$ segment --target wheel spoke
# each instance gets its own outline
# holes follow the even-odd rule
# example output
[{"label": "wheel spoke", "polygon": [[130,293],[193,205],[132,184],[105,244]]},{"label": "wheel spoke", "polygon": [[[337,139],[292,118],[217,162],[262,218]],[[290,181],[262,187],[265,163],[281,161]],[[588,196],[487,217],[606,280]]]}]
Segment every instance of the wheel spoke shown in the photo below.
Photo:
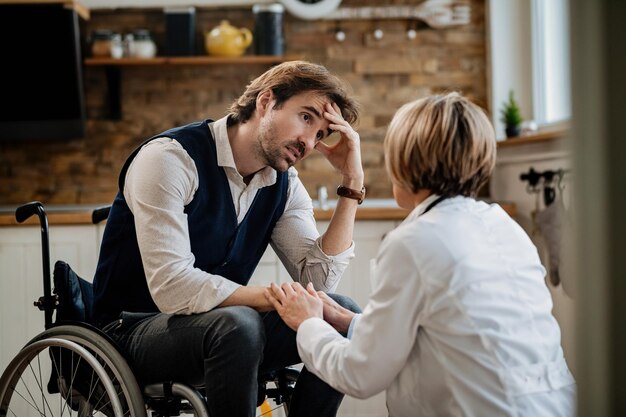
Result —
[{"label": "wheel spoke", "polygon": [[92,403],[91,402],[92,395],[96,387],[96,384],[94,384],[94,379],[95,371],[92,367],[91,375],[91,379],[89,387],[90,387],[87,400],[88,403]]},{"label": "wheel spoke", "polygon": [[39,388],[42,398],[43,414],[46,415],[46,406],[50,412],[51,417],[53,413],[47,400],[45,397],[45,393],[43,385],[43,381],[41,375],[40,357],[38,353],[37,358],[39,373],[39,378],[38,378],[29,362],[29,367],[36,383]]},{"label": "wheel spoke", "polygon": [[[34,405],[37,402],[31,392],[26,381],[24,379],[22,374],[20,377],[20,381],[21,381],[28,395],[32,401],[32,403],[28,402],[28,400],[22,395],[17,391],[13,391],[18,393],[23,399],[31,405],[31,407],[35,408],[39,414],[45,416],[39,408]],[[29,369],[30,367],[32,372],[32,369],[30,362],[29,365]],[[16,386],[17,388],[17,383]]]},{"label": "wheel spoke", "polygon": [[63,356],[61,353],[62,348],[58,348],[59,354],[59,364],[57,365],[55,354],[51,354],[52,361],[54,365],[57,376],[57,385],[59,390],[60,406],[60,416],[64,415],[64,412],[67,407],[70,411],[69,412],[70,416],[72,411],[67,399],[63,397],[69,393],[62,393],[62,388],[59,384],[59,379],[66,380],[62,373],[63,367]]},{"label": "wheel spoke", "polygon": [[[39,377],[39,381],[43,381],[41,371],[40,355],[37,355],[37,360]],[[42,400],[43,403],[45,400],[45,394],[42,388],[41,389],[41,384],[38,385],[40,385]],[[50,410],[50,413],[52,416],[52,410]],[[48,407],[50,409],[49,404]]]},{"label": "wheel spoke", "polygon": [[[32,403],[26,398],[18,391],[15,390],[12,392],[18,394],[23,400],[35,410],[43,417],[44,417],[44,415],[39,408]],[[32,396],[31,397],[32,399]]]}]

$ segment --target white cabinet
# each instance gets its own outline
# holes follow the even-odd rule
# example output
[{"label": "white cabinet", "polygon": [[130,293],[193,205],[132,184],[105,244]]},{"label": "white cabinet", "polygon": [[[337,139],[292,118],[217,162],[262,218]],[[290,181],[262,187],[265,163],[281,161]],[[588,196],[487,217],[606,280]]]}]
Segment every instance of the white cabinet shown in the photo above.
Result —
[{"label": "white cabinet", "polygon": [[[39,226],[17,226],[13,227],[0,227],[0,333],[2,342],[0,344],[0,370],[4,369],[8,363],[28,340],[44,329],[43,313],[33,306],[33,302],[43,295],[41,235]],[[50,226],[50,248],[51,270],[57,258],[64,260],[82,277],[91,281],[96,266],[100,235],[97,226],[85,225]]]}]

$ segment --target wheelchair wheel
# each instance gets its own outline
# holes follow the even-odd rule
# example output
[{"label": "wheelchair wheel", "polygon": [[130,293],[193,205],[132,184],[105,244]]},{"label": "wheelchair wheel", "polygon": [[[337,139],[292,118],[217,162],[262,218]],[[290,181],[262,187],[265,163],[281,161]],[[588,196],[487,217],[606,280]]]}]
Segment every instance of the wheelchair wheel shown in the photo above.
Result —
[{"label": "wheelchair wheel", "polygon": [[147,398],[147,405],[152,417],[158,417],[179,416],[180,414],[191,415],[195,417],[209,417],[205,399],[197,389],[185,384],[168,382],[166,383],[152,384],[144,387],[144,392]]},{"label": "wheelchair wheel", "polygon": [[266,397],[265,401],[258,407],[257,417],[285,417],[288,415],[290,402],[300,371],[293,368],[285,368],[273,372],[267,375],[267,379],[264,385],[263,392]]},{"label": "wheelchair wheel", "polygon": [[10,364],[0,379],[0,416],[23,417],[66,416],[147,417],[143,397],[134,376],[121,354],[102,336],[95,331],[77,326],[59,326],[48,330],[38,335],[25,346]]}]

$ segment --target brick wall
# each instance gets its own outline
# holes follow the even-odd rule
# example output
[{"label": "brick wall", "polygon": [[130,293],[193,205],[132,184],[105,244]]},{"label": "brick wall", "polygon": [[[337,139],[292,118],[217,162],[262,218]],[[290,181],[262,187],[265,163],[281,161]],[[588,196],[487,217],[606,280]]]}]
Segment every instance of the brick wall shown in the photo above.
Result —
[{"label": "brick wall", "polygon": [[[222,117],[229,104],[240,94],[247,83],[265,70],[267,65],[250,65],[122,67],[122,120],[107,120],[106,85],[105,69],[101,67],[85,67],[84,77],[88,119],[87,137],[83,139],[29,143],[0,142],[0,204],[16,204],[37,199],[48,204],[108,203],[116,193],[117,175],[127,154],[146,138],[165,129],[197,119]],[[349,83],[352,91],[362,106],[362,117],[357,127],[362,139],[362,151],[369,197],[391,198],[391,188],[385,173],[382,146],[386,126],[397,108],[405,102],[428,94],[452,90],[460,91],[485,107],[487,99],[486,63],[486,38],[483,0],[471,0],[472,24],[438,31],[420,26],[415,40],[406,39],[407,20],[368,21],[344,21],[341,25],[347,36],[346,42],[340,43],[334,39],[335,23],[330,21],[302,21],[285,14],[286,53],[305,54],[305,59],[323,64]],[[151,31],[159,48],[164,46],[164,15],[162,10],[138,10],[92,11],[91,21],[82,23],[81,31],[86,35],[95,29],[107,28],[124,33],[142,27]],[[234,26],[253,28],[253,18],[250,8],[234,8],[229,10],[197,9],[198,53],[202,52],[202,32],[210,30],[226,17]],[[321,155],[314,154],[297,165],[301,178],[314,198],[317,186],[324,185],[333,190],[340,178]],[[381,2],[365,0],[343,0],[342,6],[371,6]],[[379,42],[371,35],[375,27],[383,28],[385,35]],[[410,1],[395,1],[394,4],[416,4]]]}]

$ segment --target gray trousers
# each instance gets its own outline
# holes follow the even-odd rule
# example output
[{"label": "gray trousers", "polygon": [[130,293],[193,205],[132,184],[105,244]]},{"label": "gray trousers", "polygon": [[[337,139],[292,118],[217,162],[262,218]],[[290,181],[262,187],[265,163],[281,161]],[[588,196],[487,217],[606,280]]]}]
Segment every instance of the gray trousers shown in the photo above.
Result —
[{"label": "gray trousers", "polygon": [[[216,308],[203,314],[186,315],[156,314],[152,315],[122,314],[121,319],[103,328],[120,346],[127,356],[140,384],[146,384],[170,381],[181,382],[196,386],[205,385],[209,415],[213,417],[250,417],[255,415],[259,375],[301,362],[297,350],[295,332],[286,325],[275,311],[260,313],[251,308],[242,306]],[[290,417],[302,417],[307,416],[334,417],[344,396],[304,368],[297,381],[290,407]],[[330,294],[341,305],[355,312],[360,312],[359,307],[348,297]]]}]

